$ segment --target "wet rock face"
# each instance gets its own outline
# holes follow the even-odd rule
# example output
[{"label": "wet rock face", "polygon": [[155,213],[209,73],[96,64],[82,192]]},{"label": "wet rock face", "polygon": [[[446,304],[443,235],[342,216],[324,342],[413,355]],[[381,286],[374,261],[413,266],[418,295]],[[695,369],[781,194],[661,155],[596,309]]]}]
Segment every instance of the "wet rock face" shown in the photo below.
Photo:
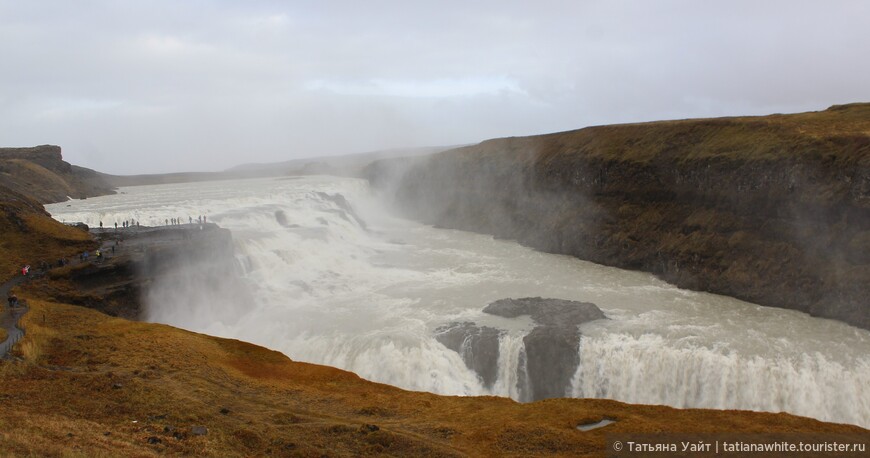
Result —
[{"label": "wet rock face", "polygon": [[[54,274],[59,279],[69,280],[76,288],[60,288],[50,285],[39,285],[44,292],[57,300],[95,309],[107,314],[134,320],[147,319],[147,304],[151,298],[186,305],[196,300],[221,300],[239,304],[238,310],[242,310],[253,301],[241,278],[234,256],[231,231],[212,224],[203,224],[201,229],[186,229],[171,227],[131,229],[123,231],[104,230],[99,232],[103,242],[104,260],[81,263],[64,273]],[[231,322],[235,317],[216,314],[215,319]]]},{"label": "wet rock face", "polygon": [[367,225],[356,213],[350,204],[342,194],[330,194],[322,192],[314,193],[324,200],[332,202],[340,209],[336,210],[327,210],[338,214],[342,218],[349,222],[354,222],[364,229],[367,229]]},{"label": "wet rock face", "polygon": [[274,215],[275,215],[276,221],[281,225],[285,227],[290,227],[290,223],[289,225],[286,214],[281,210],[277,210]]},{"label": "wet rock face", "polygon": [[[579,363],[578,351],[580,336],[577,326],[587,322],[606,318],[603,312],[592,303],[534,297],[536,298],[502,299],[485,307],[483,312],[512,319],[527,314],[538,325],[523,338],[524,349],[517,368],[518,389],[521,402],[569,396],[571,380]],[[436,330],[436,340],[460,354],[467,366],[478,374],[487,388],[492,388],[497,378],[499,359],[499,339],[504,331],[470,322],[450,323]]]},{"label": "wet rock face", "polygon": [[477,325],[471,322],[463,322],[461,323],[452,323],[437,329],[435,337],[442,344],[460,354],[467,367],[475,371],[481,378],[486,388],[491,388],[496,380],[498,367],[499,345],[499,338],[501,331],[491,327]]},{"label": "wet rock face", "polygon": [[580,335],[576,330],[547,326],[542,326],[536,328],[523,338],[525,348],[528,398],[532,401],[551,398],[565,397],[570,395],[570,382],[579,364],[579,356],[578,351]]},{"label": "wet rock face", "polygon": [[580,335],[576,327],[586,322],[607,318],[598,307],[591,303],[536,297],[534,298],[504,299],[494,302],[483,309],[485,313],[511,318],[527,314],[539,325],[523,338],[525,349],[528,398],[534,400],[569,396],[570,383],[579,363],[578,351]]}]

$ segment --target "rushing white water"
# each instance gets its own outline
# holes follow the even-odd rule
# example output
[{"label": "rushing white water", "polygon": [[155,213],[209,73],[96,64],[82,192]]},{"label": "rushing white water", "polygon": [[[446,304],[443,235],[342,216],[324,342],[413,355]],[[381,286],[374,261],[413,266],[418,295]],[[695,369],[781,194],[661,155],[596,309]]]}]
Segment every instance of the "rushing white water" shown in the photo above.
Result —
[{"label": "rushing white water", "polygon": [[[295,179],[267,179],[121,188],[121,194],[46,206],[56,219],[109,226],[132,218],[144,225],[160,225],[167,219],[201,216],[232,230],[238,259],[255,300],[250,305],[209,300],[173,303],[166,285],[155,285],[148,308],[148,319],[211,334],[242,339],[279,350],[294,359],[330,365],[350,370],[365,378],[406,388],[446,394],[492,394],[517,398],[517,368],[523,348],[522,337],[534,326],[529,318],[509,319],[482,314],[481,308],[500,298],[537,296],[595,302],[611,319],[581,325],[580,362],[571,387],[574,396],[611,398],[629,402],[701,407],[779,411],[870,427],[870,333],[836,321],[813,318],[799,312],[763,307],[716,295],[680,290],[647,274],[606,267],[563,256],[540,253],[511,242],[477,234],[433,228],[391,216],[373,199],[364,180],[330,177],[303,177]],[[498,379],[489,391],[458,355],[432,338],[436,327],[453,321],[472,321],[508,331],[501,337]]]}]

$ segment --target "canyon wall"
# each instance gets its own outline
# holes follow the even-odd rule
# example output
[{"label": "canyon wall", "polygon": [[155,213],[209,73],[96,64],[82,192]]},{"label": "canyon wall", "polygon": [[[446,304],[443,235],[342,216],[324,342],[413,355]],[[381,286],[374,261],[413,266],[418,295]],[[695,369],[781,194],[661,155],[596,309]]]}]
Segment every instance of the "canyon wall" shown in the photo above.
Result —
[{"label": "canyon wall", "polygon": [[870,328],[870,104],[850,104],[818,112],[789,115],[673,121],[595,127],[532,137],[497,139],[423,158],[389,160],[372,163],[367,172],[369,179],[409,217],[434,225],[478,232],[511,239],[546,252],[565,254],[602,264],[650,272],[680,287],[728,295],[763,305],[793,309]]}]

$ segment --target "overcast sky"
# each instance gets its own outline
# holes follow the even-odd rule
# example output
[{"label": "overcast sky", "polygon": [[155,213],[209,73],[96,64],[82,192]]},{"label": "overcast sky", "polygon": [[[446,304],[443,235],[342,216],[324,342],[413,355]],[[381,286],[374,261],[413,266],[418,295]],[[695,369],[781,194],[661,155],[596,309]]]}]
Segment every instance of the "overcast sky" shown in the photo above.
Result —
[{"label": "overcast sky", "polygon": [[776,1],[611,1],[392,1],[0,0],[0,146],[61,145],[68,162],[119,174],[222,169],[246,162],[265,162],[402,147],[464,144],[497,137],[553,132],[600,124],[679,118],[819,110],[838,103],[870,100],[870,0]]}]

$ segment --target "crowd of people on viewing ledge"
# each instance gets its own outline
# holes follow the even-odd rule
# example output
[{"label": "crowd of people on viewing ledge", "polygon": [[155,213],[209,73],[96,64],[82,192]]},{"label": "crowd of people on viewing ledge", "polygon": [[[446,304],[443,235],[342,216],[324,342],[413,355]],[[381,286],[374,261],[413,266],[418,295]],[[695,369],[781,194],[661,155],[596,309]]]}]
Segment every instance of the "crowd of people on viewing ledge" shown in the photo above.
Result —
[{"label": "crowd of people on viewing ledge", "polygon": [[[53,265],[45,261],[39,261],[38,268],[35,272],[28,263],[21,268],[21,274],[26,277],[35,275],[40,276],[46,273]],[[101,262],[106,258],[108,250],[98,249],[94,251],[93,256],[87,250],[79,254],[79,262]],[[120,227],[123,229],[134,227],[141,228],[140,221],[132,219],[120,222]],[[191,216],[188,217],[188,224],[197,224],[201,225],[207,223],[207,216],[201,215],[195,219]],[[20,304],[16,295],[12,294],[6,299],[10,308],[18,307]],[[165,219],[165,225],[180,225],[184,224],[181,218]],[[64,267],[70,263],[69,259],[65,258],[59,258],[56,263],[56,267]],[[109,248],[113,256],[118,246],[123,242],[119,238]],[[119,223],[115,221],[114,226],[116,232],[119,227]],[[99,221],[99,227],[103,229],[103,222]]]},{"label": "crowd of people on viewing ledge", "polygon": [[[87,250],[79,254],[79,262],[101,262],[107,257],[109,249],[114,256],[116,247],[123,241],[119,239],[107,249],[100,249],[94,250],[93,255]],[[52,268],[52,264],[45,261],[40,261],[35,269],[28,264],[21,267],[21,275],[27,277],[35,275],[38,276],[44,275],[48,270]],[[130,228],[134,227],[138,229],[142,227],[140,221],[133,219],[123,221],[120,223],[114,222],[115,230]],[[26,307],[23,302],[18,300],[18,296],[11,294],[5,299],[10,309],[22,307]],[[187,217],[188,224],[199,224],[202,229],[202,224],[206,224],[208,220],[206,216],[200,215],[195,219],[191,216]],[[168,218],[163,221],[168,226],[176,226],[184,224],[182,218]],[[64,267],[70,263],[69,259],[65,258],[59,258],[56,263],[56,267]],[[100,220],[100,229],[103,229],[103,222]]]},{"label": "crowd of people on viewing ledge", "polygon": [[[123,229],[132,227],[141,228],[140,221],[133,219],[120,222],[120,226]],[[188,216],[188,224],[203,224],[207,223],[207,216],[203,215],[199,215],[195,220],[192,216]],[[169,218],[164,220],[164,225],[180,225],[184,224],[182,218]],[[99,221],[99,229],[104,229],[103,221]],[[119,222],[114,222],[114,229],[117,230],[119,226]]]}]

